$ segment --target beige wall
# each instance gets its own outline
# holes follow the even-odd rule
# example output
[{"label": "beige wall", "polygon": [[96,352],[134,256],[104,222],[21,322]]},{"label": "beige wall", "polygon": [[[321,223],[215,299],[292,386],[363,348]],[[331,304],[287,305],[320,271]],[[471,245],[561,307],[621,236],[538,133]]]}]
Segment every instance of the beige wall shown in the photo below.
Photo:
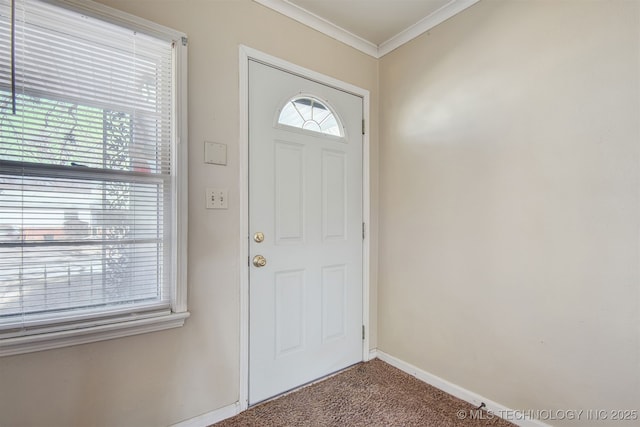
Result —
[{"label": "beige wall", "polygon": [[640,409],[639,227],[640,3],[633,1],[489,1],[481,2],[380,60],[380,216],[378,349],[511,408],[566,409]]},{"label": "beige wall", "polygon": [[[377,196],[380,192],[380,270],[376,270],[377,237],[373,235],[372,292],[372,346],[502,404],[518,409],[633,408],[640,399],[639,191],[640,167],[639,3],[632,1],[483,1],[378,61],[247,0],[102,0],[106,4],[177,29],[189,34],[189,305],[192,316],[183,328],[103,342],[0,359],[0,426],[163,426],[237,402],[239,365],[238,44],[244,44],[372,91],[372,164],[373,232],[377,223]],[[221,167],[202,163],[203,139],[229,144],[229,166]],[[205,211],[202,194],[206,186],[229,187],[229,211]],[[380,187],[378,191],[378,126],[380,132]],[[378,272],[380,282],[378,299],[375,285]]]},{"label": "beige wall", "polygon": [[[239,396],[239,164],[238,141],[239,137],[238,46],[243,44],[369,90],[372,96],[372,117],[377,117],[377,60],[248,0],[103,0],[106,4],[187,33],[189,37],[189,305],[192,316],[183,328],[92,344],[4,358],[0,359],[0,427],[34,426],[163,426],[200,415],[236,402]],[[205,165],[203,161],[203,140],[212,140],[228,144],[228,167]],[[229,210],[208,212],[204,207],[204,188],[213,187],[229,188]],[[372,193],[377,195],[377,121],[372,121],[371,137],[373,174]],[[372,291],[373,323],[375,327],[375,280]],[[374,330],[372,346],[376,346]]]}]

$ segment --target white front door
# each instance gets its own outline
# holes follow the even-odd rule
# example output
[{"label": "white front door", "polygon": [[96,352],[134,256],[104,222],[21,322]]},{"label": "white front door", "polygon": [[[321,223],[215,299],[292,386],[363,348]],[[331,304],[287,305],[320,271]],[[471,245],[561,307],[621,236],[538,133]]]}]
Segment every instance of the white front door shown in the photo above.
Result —
[{"label": "white front door", "polygon": [[251,60],[249,64],[249,241],[250,266],[249,281],[249,403],[254,404],[351,365],[362,360],[362,130],[363,99],[357,96]]}]

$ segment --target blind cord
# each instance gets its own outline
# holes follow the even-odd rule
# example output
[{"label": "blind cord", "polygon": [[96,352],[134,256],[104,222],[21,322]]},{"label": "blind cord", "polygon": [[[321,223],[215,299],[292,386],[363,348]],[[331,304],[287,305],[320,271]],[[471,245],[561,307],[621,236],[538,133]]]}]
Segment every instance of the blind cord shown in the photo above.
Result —
[{"label": "blind cord", "polygon": [[15,0],[11,0],[11,80],[12,102],[12,112],[14,116],[16,113],[16,100],[15,65]]}]

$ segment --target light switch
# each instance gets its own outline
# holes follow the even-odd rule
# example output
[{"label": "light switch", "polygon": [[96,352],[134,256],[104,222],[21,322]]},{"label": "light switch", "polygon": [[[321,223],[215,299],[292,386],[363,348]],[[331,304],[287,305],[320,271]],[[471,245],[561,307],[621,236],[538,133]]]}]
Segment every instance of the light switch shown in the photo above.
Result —
[{"label": "light switch", "polygon": [[206,209],[228,209],[228,189],[222,189],[206,188]]},{"label": "light switch", "polygon": [[227,145],[220,143],[205,141],[204,145],[205,147],[205,163],[215,164],[220,165],[227,165]]}]

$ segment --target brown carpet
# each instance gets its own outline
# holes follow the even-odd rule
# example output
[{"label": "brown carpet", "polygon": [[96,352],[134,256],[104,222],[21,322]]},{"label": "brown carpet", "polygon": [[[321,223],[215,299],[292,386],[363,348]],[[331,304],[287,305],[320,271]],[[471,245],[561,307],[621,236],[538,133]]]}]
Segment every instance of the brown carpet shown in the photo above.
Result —
[{"label": "brown carpet", "polygon": [[[217,427],[256,426],[274,427],[279,426],[367,426],[421,426],[447,427],[496,426],[505,427],[514,425],[491,414],[476,412],[473,406],[419,380],[377,359],[359,364],[339,374],[290,394],[254,407],[234,417],[216,424]],[[470,419],[471,414],[475,415],[476,419]]]}]

